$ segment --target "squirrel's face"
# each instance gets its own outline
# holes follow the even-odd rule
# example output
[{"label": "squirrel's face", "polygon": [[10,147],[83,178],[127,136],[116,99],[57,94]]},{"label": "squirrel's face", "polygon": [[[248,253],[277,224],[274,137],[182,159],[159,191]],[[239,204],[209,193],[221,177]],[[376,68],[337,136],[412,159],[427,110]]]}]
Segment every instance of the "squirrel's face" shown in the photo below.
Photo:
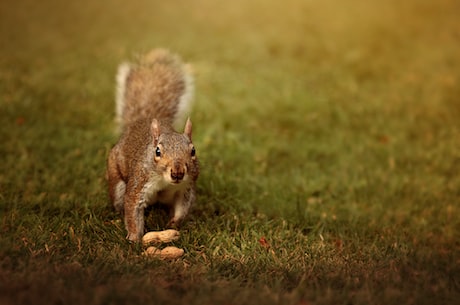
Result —
[{"label": "squirrel's face", "polygon": [[197,168],[197,160],[195,147],[188,137],[183,134],[169,133],[170,134],[160,135],[158,143],[155,148],[154,153],[154,161],[156,164],[156,168],[160,170],[163,177],[166,181],[172,184],[179,184],[186,182],[190,179],[190,170]]}]

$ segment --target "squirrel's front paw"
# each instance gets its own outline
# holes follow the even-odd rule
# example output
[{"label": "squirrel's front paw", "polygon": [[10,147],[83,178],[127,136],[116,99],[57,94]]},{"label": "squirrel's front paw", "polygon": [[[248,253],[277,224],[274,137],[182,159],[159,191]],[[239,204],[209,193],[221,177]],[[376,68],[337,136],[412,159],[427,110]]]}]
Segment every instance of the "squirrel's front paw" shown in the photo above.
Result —
[{"label": "squirrel's front paw", "polygon": [[181,221],[182,220],[174,217],[173,218],[172,217],[168,223],[167,223],[166,227],[173,229],[179,229]]},{"label": "squirrel's front paw", "polygon": [[138,242],[140,239],[142,237],[138,235],[140,234],[135,233],[131,233],[129,231],[126,238],[131,242]]}]

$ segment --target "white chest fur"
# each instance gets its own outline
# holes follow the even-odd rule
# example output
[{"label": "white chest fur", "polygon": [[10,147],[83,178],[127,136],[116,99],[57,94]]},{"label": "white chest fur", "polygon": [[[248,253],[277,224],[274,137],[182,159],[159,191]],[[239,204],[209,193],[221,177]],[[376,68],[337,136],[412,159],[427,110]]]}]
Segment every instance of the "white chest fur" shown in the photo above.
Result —
[{"label": "white chest fur", "polygon": [[167,181],[161,176],[157,175],[153,175],[149,180],[143,187],[143,193],[147,204],[153,204],[157,202],[160,202],[164,204],[173,204],[182,193],[186,190],[189,185],[188,181],[182,181],[182,183],[176,184],[171,183]]}]

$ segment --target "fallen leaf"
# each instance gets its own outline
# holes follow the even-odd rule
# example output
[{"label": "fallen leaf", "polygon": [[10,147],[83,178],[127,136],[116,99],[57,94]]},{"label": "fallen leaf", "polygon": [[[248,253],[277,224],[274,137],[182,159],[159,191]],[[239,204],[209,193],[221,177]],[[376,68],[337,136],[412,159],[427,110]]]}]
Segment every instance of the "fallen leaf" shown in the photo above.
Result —
[{"label": "fallen leaf", "polygon": [[270,249],[271,246],[270,245],[268,242],[265,237],[261,237],[259,240],[259,244],[264,248],[267,250]]},{"label": "fallen leaf", "polygon": [[17,117],[16,120],[16,125],[20,126],[24,124],[25,122],[25,118],[23,117]]}]

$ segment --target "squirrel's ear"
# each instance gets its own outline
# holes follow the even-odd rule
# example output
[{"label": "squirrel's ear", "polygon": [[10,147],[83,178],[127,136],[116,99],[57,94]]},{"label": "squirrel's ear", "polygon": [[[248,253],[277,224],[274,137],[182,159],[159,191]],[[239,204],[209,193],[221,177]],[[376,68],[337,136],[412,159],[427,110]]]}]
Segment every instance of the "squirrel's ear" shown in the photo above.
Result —
[{"label": "squirrel's ear", "polygon": [[158,144],[160,133],[159,123],[158,123],[157,119],[153,119],[151,125],[151,133],[153,138],[153,142],[156,146]]},{"label": "squirrel's ear", "polygon": [[187,118],[186,125],[185,123],[184,133],[190,140],[191,142],[192,138],[192,123],[190,119],[191,118]]}]

